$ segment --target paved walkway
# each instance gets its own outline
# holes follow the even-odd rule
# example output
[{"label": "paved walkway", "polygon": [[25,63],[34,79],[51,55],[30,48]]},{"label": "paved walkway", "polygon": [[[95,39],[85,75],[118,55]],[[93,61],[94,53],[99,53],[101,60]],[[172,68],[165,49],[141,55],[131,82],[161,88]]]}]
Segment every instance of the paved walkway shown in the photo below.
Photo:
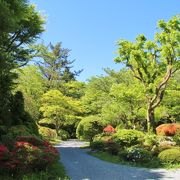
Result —
[{"label": "paved walkway", "polygon": [[56,146],[60,151],[61,159],[61,161],[64,165],[67,172],[67,173],[72,180],[156,180],[154,179],[163,180],[180,180],[180,170],[174,170],[154,169],[138,168],[115,164],[103,161],[91,156],[86,153],[87,149],[80,149],[79,147],[86,145],[84,144],[86,143],[76,140],[71,140],[63,142],[60,145]]}]

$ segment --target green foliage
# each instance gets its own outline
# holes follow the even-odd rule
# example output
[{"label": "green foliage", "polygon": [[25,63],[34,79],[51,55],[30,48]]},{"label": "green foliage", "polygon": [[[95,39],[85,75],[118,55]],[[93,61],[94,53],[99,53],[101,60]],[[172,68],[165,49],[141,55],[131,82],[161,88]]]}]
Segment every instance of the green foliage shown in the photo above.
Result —
[{"label": "green foliage", "polygon": [[122,153],[120,154],[119,154],[121,158],[125,158],[125,160],[126,160],[134,162],[144,163],[148,162],[152,159],[152,155],[151,152],[142,148],[134,146],[131,147],[126,149],[126,151],[124,155],[122,157]]},{"label": "green foliage", "polygon": [[105,142],[112,141],[112,135],[110,134],[107,135],[106,133],[100,133],[102,134],[98,134],[93,137],[93,141],[101,141]]},{"label": "green foliage", "polygon": [[69,180],[69,179],[66,175],[65,169],[64,168],[61,162],[57,162],[59,163],[55,163],[48,167],[46,171],[45,172],[44,177],[43,175],[42,179],[36,178],[39,180],[49,180],[47,179],[62,180],[60,179],[65,180]]},{"label": "green foliage", "polygon": [[144,135],[141,131],[134,130],[122,129],[124,130],[119,130],[118,132],[113,135],[113,138],[115,142],[121,146],[123,146],[127,147],[139,144],[142,144],[143,139]]},{"label": "green foliage", "polygon": [[180,68],[179,59],[179,55],[180,31],[179,27],[180,23],[180,16],[178,15],[166,22],[162,20],[158,22],[158,27],[160,30],[155,36],[155,41],[148,41],[144,35],[140,35],[137,37],[135,42],[131,42],[124,40],[118,41],[118,47],[119,45],[118,52],[119,56],[115,60],[116,62],[125,64],[127,68],[129,68],[133,74],[134,77],[139,80],[139,82],[143,85],[144,93],[143,97],[147,99],[147,115],[148,113],[147,120],[147,127],[148,131],[152,131],[155,127],[154,118],[154,112],[155,108],[159,106],[159,105],[163,99],[166,88],[169,80],[176,71]]},{"label": "green foliage", "polygon": [[38,129],[39,129],[39,133],[42,137],[43,138],[49,140],[51,140],[57,138],[57,134],[55,130],[50,128],[46,127],[39,126]]},{"label": "green foliage", "polygon": [[8,134],[9,134],[14,138],[18,137],[19,136],[24,136],[31,135],[31,132],[30,131],[26,126],[22,125],[15,125],[17,126],[13,126],[8,130]]},{"label": "green foliage", "polygon": [[27,180],[47,180],[51,179],[56,180],[69,180],[69,179],[66,175],[65,170],[61,162],[57,162],[59,163],[56,163],[50,166],[45,170],[41,171],[28,173],[20,172],[19,173],[17,177],[13,177],[9,175],[0,175],[0,179],[5,180],[20,180],[18,179]]},{"label": "green foliage", "polygon": [[[5,126],[0,125],[0,136],[6,134],[7,132],[7,127]],[[1,138],[0,137],[0,139],[1,139]]]},{"label": "green foliage", "polygon": [[70,50],[68,49],[63,48],[61,43],[57,43],[56,45],[52,45],[51,43],[47,46],[46,46],[43,44],[38,45],[33,47],[36,52],[35,56],[40,58],[40,61],[37,63],[41,72],[46,79],[47,87],[47,88],[51,89],[52,88],[56,88],[60,87],[62,83],[71,81],[75,81],[75,77],[82,71],[74,72],[71,71],[73,61],[70,61],[69,58],[69,54]]},{"label": "green foliage", "polygon": [[90,147],[91,145],[91,149],[101,151],[103,151],[105,147],[105,143],[102,141],[93,141],[92,143],[91,141]]},{"label": "green foliage", "polygon": [[80,99],[84,94],[85,87],[85,83],[77,81],[71,81],[66,83],[65,84],[64,82],[60,88],[61,92],[66,96],[71,97],[76,99]]},{"label": "green foliage", "polygon": [[113,81],[111,78],[107,77],[92,77],[87,85],[85,90],[85,94],[82,98],[82,102],[84,106],[85,110],[86,113],[89,114],[93,115],[101,113],[101,110],[104,104],[108,102],[110,102],[109,92],[112,85]]},{"label": "green foliage", "polygon": [[42,95],[45,91],[44,80],[37,67],[30,65],[32,66],[27,66],[22,68],[18,70],[18,76],[17,83],[18,85],[16,89],[19,91],[21,91],[23,93],[24,101],[24,106],[26,111],[30,114],[33,119],[38,120],[39,116],[40,100],[40,99]]},{"label": "green foliage", "polygon": [[102,133],[103,134],[99,134],[95,136],[94,136],[93,140],[90,145],[92,149],[103,151],[107,152],[113,155],[117,155],[119,151],[119,145],[117,143],[113,142],[112,137],[113,136],[109,135]]},{"label": "green foliage", "polygon": [[143,119],[145,119],[145,113],[142,113],[144,110],[143,106],[145,101],[142,97],[143,92],[142,91],[143,88],[141,86],[138,82],[134,80],[133,82],[132,78],[133,78],[129,71],[128,71],[123,74],[127,81],[126,83],[114,84],[112,86],[110,92],[111,100],[103,106],[102,111],[102,115],[105,120],[109,123],[111,123],[111,121],[116,125],[120,124],[124,124],[126,128],[133,128],[137,126],[139,129],[139,126],[143,123]]},{"label": "green foliage", "polygon": [[180,146],[180,131],[178,131],[175,135],[174,137],[173,135],[173,139],[176,143],[176,145]]},{"label": "green foliage", "polygon": [[158,157],[162,163],[172,163],[170,164],[176,163],[180,163],[180,148],[174,148],[170,149],[167,149],[161,152],[160,153],[158,156]]},{"label": "green foliage", "polygon": [[96,116],[88,116],[90,117],[86,117],[81,120],[77,127],[76,134],[79,139],[85,140],[92,141],[93,137],[101,132],[102,132],[102,126],[100,120],[100,118]]},{"label": "green foliage", "polygon": [[12,145],[16,138],[20,136],[27,136],[32,135],[32,133],[29,128],[28,128],[24,125],[15,125],[17,126],[13,126],[10,128],[8,130],[5,134],[1,136],[1,140],[3,144],[10,148],[12,148]]},{"label": "green foliage", "polygon": [[70,105],[68,102],[67,97],[63,96],[63,95],[60,91],[56,90],[51,90],[47,92],[42,96],[42,104],[40,108],[40,110],[43,114],[43,118],[45,118],[41,120],[40,123],[44,123],[53,124],[55,127],[57,134],[58,132],[58,131],[62,125],[62,122],[65,121],[65,115],[67,115],[70,111]]},{"label": "green foliage", "polygon": [[58,132],[58,137],[62,140],[66,140],[70,138],[70,134],[66,131],[62,129],[61,128]]},{"label": "green foliage", "polygon": [[146,146],[148,146],[152,148],[153,146],[157,146],[159,144],[157,135],[155,134],[145,134],[144,139],[143,145],[144,144]]},{"label": "green foliage", "polygon": [[28,45],[30,45],[35,42],[35,41],[44,29],[43,28],[44,21],[38,12],[36,12],[34,6],[28,4],[26,0],[14,1],[9,1],[5,0],[0,2],[0,13],[1,17],[0,24],[0,118],[6,126],[10,126],[13,118],[9,109],[11,109],[12,95],[11,91],[14,86],[14,81],[17,77],[16,73],[12,70],[27,63],[29,60],[32,52]]}]

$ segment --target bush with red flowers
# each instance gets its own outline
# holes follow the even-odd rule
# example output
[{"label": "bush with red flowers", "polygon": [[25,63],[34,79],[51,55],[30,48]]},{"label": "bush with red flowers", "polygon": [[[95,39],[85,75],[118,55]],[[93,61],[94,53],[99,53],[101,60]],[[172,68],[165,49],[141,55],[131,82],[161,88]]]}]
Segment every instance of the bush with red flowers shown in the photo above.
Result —
[{"label": "bush with red flowers", "polygon": [[157,135],[173,136],[179,131],[180,131],[180,124],[173,123],[171,124],[162,124],[156,128],[156,131]]},{"label": "bush with red flowers", "polygon": [[5,170],[6,171],[13,173],[13,174],[23,170],[23,171],[28,172],[36,170],[43,170],[47,168],[48,166],[53,164],[58,161],[59,157],[59,153],[58,152],[49,142],[45,141],[42,140],[32,136],[26,136],[22,137],[18,137],[11,150],[10,150],[5,146],[4,145],[0,145],[0,168]]},{"label": "bush with red flowers", "polygon": [[110,133],[115,133],[117,131],[110,125],[106,126],[103,130],[103,132]]}]

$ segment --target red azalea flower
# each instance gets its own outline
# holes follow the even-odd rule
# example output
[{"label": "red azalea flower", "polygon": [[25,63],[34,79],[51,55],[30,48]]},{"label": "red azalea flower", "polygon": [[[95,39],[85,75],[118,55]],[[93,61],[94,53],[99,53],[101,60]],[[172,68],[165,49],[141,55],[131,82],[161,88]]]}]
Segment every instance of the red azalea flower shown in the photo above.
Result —
[{"label": "red azalea flower", "polygon": [[117,131],[110,125],[109,125],[103,129],[104,132],[115,133]]},{"label": "red azalea flower", "polygon": [[32,145],[30,143],[22,141],[18,141],[15,143],[15,147],[19,147],[28,145]]},{"label": "red azalea flower", "polygon": [[7,147],[3,145],[0,145],[0,153],[8,152],[9,151]]}]

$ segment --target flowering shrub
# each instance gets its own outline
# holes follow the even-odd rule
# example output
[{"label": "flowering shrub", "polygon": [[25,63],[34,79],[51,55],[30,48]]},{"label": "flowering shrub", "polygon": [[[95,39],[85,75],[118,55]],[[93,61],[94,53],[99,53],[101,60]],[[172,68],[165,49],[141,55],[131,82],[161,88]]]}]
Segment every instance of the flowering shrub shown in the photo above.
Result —
[{"label": "flowering shrub", "polygon": [[127,148],[126,152],[126,156],[124,156],[125,159],[131,161],[136,162],[140,162],[144,163],[150,161],[152,159],[152,155],[151,152],[139,147],[133,146],[129,148]]},{"label": "flowering shrub", "polygon": [[45,141],[39,138],[32,136],[18,136],[16,139],[16,141],[21,141],[28,142],[33,145],[36,146],[44,146],[44,143]]},{"label": "flowering shrub", "polygon": [[106,126],[103,130],[103,132],[110,133],[115,133],[117,131],[110,125]]},{"label": "flowering shrub", "polygon": [[180,124],[173,123],[171,124],[162,124],[156,128],[156,131],[157,135],[173,136],[179,131],[180,131]]},{"label": "flowering shrub", "polygon": [[42,170],[48,168],[46,167],[58,161],[59,155],[58,151],[52,146],[49,142],[41,140],[35,137],[29,136],[23,136],[25,137],[20,137],[16,138],[19,139],[14,143],[13,148],[10,152],[7,147],[2,145],[0,147],[0,165],[1,169],[6,169],[4,170],[9,171],[12,173],[18,172],[19,170],[24,171],[38,170]]},{"label": "flowering shrub", "polygon": [[[3,145],[0,145],[0,163],[1,161],[6,159],[9,153],[9,151],[7,147]],[[1,162],[0,164],[1,166]]]}]

